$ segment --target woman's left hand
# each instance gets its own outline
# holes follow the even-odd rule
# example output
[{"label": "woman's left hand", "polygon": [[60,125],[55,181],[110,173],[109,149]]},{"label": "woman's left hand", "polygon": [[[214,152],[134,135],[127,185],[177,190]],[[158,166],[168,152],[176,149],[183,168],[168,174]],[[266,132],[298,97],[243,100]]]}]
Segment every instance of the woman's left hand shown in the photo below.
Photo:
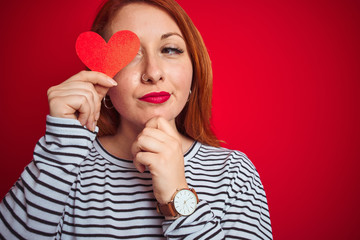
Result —
[{"label": "woman's left hand", "polygon": [[143,131],[139,134],[137,139],[132,146],[132,151],[134,158],[135,167],[141,172],[145,172],[145,166],[147,167],[152,175],[153,185],[153,190],[155,197],[160,204],[168,203],[177,189],[185,188],[188,187],[185,177],[184,161],[183,154],[182,145],[179,133],[172,127],[168,121],[160,117],[155,117],[148,121]]}]

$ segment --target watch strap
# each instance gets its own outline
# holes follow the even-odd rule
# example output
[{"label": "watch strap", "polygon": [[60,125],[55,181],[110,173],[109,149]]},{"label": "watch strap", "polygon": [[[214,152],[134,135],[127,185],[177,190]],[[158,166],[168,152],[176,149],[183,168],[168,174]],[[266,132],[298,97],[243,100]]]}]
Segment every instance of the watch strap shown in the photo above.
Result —
[{"label": "watch strap", "polygon": [[164,216],[168,216],[175,217],[178,215],[177,211],[175,209],[173,202],[170,202],[166,204],[159,204],[158,202],[157,207],[157,209],[158,213],[159,213]]}]

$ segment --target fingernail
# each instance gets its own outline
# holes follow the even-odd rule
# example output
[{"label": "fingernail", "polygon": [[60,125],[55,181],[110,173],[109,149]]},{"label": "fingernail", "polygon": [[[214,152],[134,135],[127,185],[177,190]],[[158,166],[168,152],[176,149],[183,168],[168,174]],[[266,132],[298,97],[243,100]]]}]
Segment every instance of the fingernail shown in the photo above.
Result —
[{"label": "fingernail", "polygon": [[113,79],[109,77],[108,79],[109,81],[113,86],[117,86],[117,82]]}]

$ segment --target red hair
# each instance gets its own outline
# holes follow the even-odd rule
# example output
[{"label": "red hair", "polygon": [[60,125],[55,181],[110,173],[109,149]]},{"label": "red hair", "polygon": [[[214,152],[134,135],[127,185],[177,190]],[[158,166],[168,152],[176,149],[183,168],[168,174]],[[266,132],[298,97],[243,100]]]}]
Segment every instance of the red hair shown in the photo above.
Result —
[{"label": "red hair", "polygon": [[[190,18],[177,2],[173,0],[109,0],[104,2],[94,21],[91,30],[105,38],[107,25],[113,18],[120,8],[131,3],[147,3],[158,7],[164,10],[172,17],[179,27],[184,37],[193,67],[193,75],[190,98],[187,104],[175,120],[178,131],[182,134],[202,143],[214,146],[220,146],[219,142],[212,130],[210,121],[211,115],[212,83],[213,78],[212,73],[211,62],[206,47],[200,34],[192,22]],[[115,134],[121,118],[115,109],[107,109],[102,103],[100,120],[98,122],[99,130],[99,136],[110,135]]]}]

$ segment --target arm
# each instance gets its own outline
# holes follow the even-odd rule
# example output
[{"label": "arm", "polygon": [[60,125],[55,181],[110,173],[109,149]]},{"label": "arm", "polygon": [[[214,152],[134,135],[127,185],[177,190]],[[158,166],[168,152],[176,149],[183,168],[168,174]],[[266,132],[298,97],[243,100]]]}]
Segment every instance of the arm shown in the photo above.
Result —
[{"label": "arm", "polygon": [[[219,199],[224,199],[224,205],[222,211],[222,215],[215,215],[210,204],[203,200],[199,204],[197,210],[191,215],[187,217],[181,217],[173,221],[164,221],[163,228],[164,232],[164,236],[170,239],[217,239],[232,238],[265,239],[271,239],[271,228],[265,193],[256,169],[244,154],[234,151],[228,153],[226,160],[228,171],[220,172],[229,180],[218,196]],[[133,144],[134,164],[139,171],[143,172],[146,166],[152,174],[154,196],[160,204],[167,204],[176,190],[187,187],[187,182],[184,172],[184,165],[183,154],[181,150],[181,141],[172,127],[164,118],[152,118],[146,125],[144,129]],[[196,185],[194,187],[196,191]]]},{"label": "arm", "polygon": [[235,238],[238,236],[242,236],[242,238],[255,239],[272,239],[272,231],[269,211],[265,192],[258,173],[251,161],[243,154],[235,151],[233,152],[234,166],[235,170],[233,183],[229,189],[229,196],[224,215],[223,214],[222,224],[223,230],[226,231],[226,238]]},{"label": "arm", "polygon": [[200,200],[200,201],[196,210],[192,215],[185,217],[181,217],[174,221],[164,221],[163,226],[164,236],[168,239],[224,239],[224,232],[223,232],[219,222],[212,211],[210,205],[206,201]]},{"label": "arm", "polygon": [[88,153],[96,134],[83,127],[77,120],[56,118],[48,116],[45,136],[40,139],[35,148],[33,156],[33,160],[25,169],[18,180],[2,201],[0,207],[0,233],[7,239],[50,239],[54,238],[71,187],[77,176],[80,164],[86,157]]},{"label": "arm", "polygon": [[36,145],[33,156],[33,161],[27,166],[19,179],[2,201],[0,207],[0,237],[23,239],[51,239],[55,236],[71,187],[77,176],[80,164],[86,158],[96,134],[86,129],[95,130],[96,123],[100,115],[101,100],[110,88],[118,84],[103,73],[88,71],[82,71],[60,84],[52,87],[48,91],[50,114],[47,118],[46,134]]},{"label": "arm", "polygon": [[164,234],[169,239],[264,239],[272,239],[271,227],[268,208],[265,193],[258,174],[255,168],[245,155],[238,152],[233,152],[228,160],[229,167],[228,177],[229,181],[227,190],[219,193],[218,199],[224,199],[224,205],[221,215],[215,216],[215,211],[212,210],[210,204],[203,200],[199,204],[197,209],[190,217],[182,217],[174,221],[165,221],[163,224]]}]

